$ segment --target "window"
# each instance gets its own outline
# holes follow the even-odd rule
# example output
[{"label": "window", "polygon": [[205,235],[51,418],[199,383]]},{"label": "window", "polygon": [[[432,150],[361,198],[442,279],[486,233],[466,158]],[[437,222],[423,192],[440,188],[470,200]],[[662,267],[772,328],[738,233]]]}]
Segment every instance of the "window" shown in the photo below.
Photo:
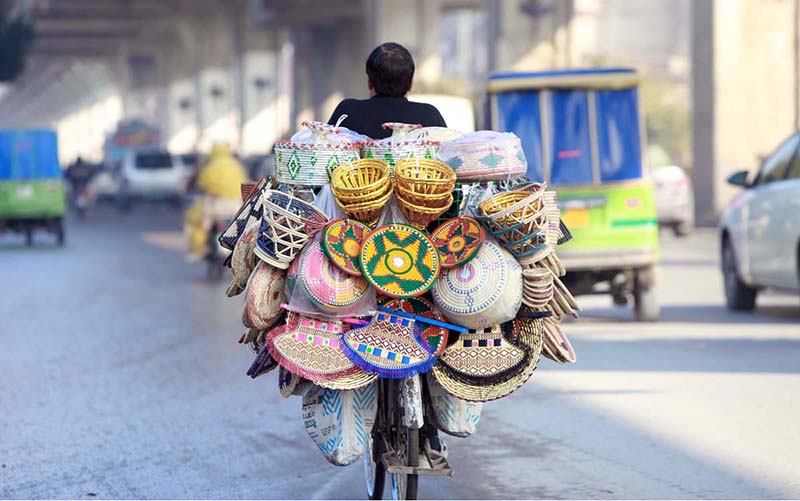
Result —
[{"label": "window", "polygon": [[787,171],[785,178],[788,179],[800,179],[800,156],[796,152]]},{"label": "window", "polygon": [[527,176],[534,181],[544,181],[543,162],[540,116],[540,93],[536,91],[522,91],[497,94],[496,100],[498,115],[498,130],[512,132],[520,138],[522,147],[528,164]]},{"label": "window", "polygon": [[755,181],[754,184],[759,185],[781,180],[784,179],[789,164],[795,156],[800,138],[797,133],[788,139],[771,155],[764,161]]},{"label": "window", "polygon": [[601,90],[595,92],[600,175],[603,182],[640,178],[642,173],[640,135],[637,95],[637,89],[623,89],[619,90]]},{"label": "window", "polygon": [[136,168],[141,169],[151,170],[158,169],[167,169],[173,167],[173,160],[170,154],[162,152],[154,152],[150,153],[138,153],[136,159]]},{"label": "window", "polygon": [[551,163],[550,182],[555,185],[591,184],[593,180],[591,144],[590,140],[588,106],[588,96],[586,91],[558,90],[552,92],[552,113],[550,118],[551,142]]}]

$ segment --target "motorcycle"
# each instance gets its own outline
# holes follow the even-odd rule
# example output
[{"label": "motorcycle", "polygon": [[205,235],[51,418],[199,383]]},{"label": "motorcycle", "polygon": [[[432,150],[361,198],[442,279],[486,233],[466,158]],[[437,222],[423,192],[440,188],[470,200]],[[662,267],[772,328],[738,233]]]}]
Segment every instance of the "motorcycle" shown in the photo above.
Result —
[{"label": "motorcycle", "polygon": [[222,247],[219,242],[219,238],[231,221],[219,219],[213,223],[208,235],[206,250],[204,258],[206,262],[206,275],[209,280],[216,281],[221,280],[224,274],[225,262],[231,252]]}]

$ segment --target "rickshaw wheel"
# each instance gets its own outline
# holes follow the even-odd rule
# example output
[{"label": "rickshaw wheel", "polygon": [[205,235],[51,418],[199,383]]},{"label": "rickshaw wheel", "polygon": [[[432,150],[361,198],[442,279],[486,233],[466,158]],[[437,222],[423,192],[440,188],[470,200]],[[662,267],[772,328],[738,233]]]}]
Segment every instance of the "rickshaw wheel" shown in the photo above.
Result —
[{"label": "rickshaw wheel", "polygon": [[657,321],[660,314],[660,308],[653,278],[654,269],[650,268],[640,270],[636,271],[634,278],[633,292],[634,300],[634,310],[636,320],[642,322],[650,322]]},{"label": "rickshaw wheel", "polygon": [[55,226],[55,230],[56,242],[59,247],[63,247],[65,243],[65,231],[64,227],[63,218],[57,218]]}]

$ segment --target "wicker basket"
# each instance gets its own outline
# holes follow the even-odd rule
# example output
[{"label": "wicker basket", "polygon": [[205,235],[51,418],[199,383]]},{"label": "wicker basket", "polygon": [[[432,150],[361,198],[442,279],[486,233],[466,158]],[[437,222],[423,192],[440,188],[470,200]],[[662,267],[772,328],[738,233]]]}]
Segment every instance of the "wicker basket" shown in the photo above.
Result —
[{"label": "wicker basket", "polygon": [[383,195],[377,198],[363,202],[351,203],[337,199],[338,204],[348,216],[370,226],[375,226],[380,218],[382,212],[392,195],[391,189]]},{"label": "wicker basket", "polygon": [[352,142],[335,142],[330,138],[340,130],[336,127],[316,122],[303,122],[313,133],[313,140],[308,143],[300,143],[289,141],[279,141],[274,147],[276,162],[276,178],[279,183],[310,186],[321,186],[329,183],[332,171],[340,165],[358,160],[361,144]]},{"label": "wicker basket", "polygon": [[324,213],[312,205],[288,194],[273,190],[263,192],[263,215],[257,243],[254,251],[259,258],[280,269],[287,269],[298,253],[305,245],[309,238],[324,228],[329,219]]},{"label": "wicker basket", "polygon": [[407,221],[416,226],[425,227],[449,209],[453,201],[453,193],[446,193],[444,199],[420,204],[407,199],[399,192],[396,192],[396,197],[400,208]]},{"label": "wicker basket", "polygon": [[351,204],[364,203],[381,198],[392,190],[388,164],[379,160],[365,159],[337,167],[332,176],[332,190],[337,199],[342,202]]},{"label": "wicker basket", "polygon": [[499,133],[488,131],[480,131],[466,134],[455,140],[443,142],[438,147],[437,158],[443,161],[456,171],[459,179],[480,181],[516,178],[525,174],[527,170],[527,161],[523,152],[520,139],[512,133]]},{"label": "wicker basket", "polygon": [[530,190],[526,189],[520,189],[501,193],[480,203],[477,208],[479,212],[476,216],[492,235],[517,258],[523,258],[535,254],[548,244],[547,236],[549,231],[548,213],[543,202],[543,189]]},{"label": "wicker basket", "polygon": [[455,187],[456,175],[452,169],[441,161],[424,159],[411,159],[398,162],[395,169],[395,184],[404,188],[410,192],[425,194],[441,194],[453,191]]}]

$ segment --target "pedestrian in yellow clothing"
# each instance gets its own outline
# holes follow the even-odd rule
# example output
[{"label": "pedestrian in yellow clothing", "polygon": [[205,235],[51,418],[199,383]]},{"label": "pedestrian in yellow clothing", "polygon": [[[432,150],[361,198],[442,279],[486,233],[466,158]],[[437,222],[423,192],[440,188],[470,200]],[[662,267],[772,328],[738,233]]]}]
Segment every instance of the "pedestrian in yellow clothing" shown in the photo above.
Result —
[{"label": "pedestrian in yellow clothing", "polygon": [[204,252],[208,238],[208,232],[213,222],[223,218],[227,219],[233,217],[241,204],[240,192],[242,183],[248,181],[245,169],[240,162],[233,157],[229,147],[224,144],[214,144],[208,161],[198,174],[196,184],[201,192],[201,196],[197,200],[187,211],[185,217],[185,232],[189,240],[190,252],[190,257],[194,259],[201,258]]}]

